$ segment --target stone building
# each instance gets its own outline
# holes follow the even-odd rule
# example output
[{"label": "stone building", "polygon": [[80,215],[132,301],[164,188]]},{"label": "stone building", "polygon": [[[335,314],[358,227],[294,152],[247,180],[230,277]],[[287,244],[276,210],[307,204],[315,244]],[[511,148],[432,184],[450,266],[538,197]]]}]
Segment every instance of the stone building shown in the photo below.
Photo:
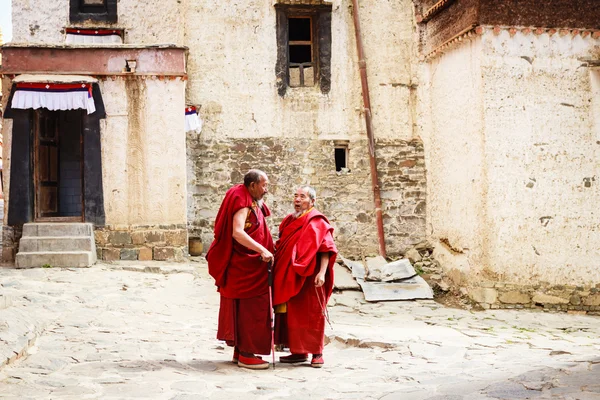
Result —
[{"label": "stone building", "polygon": [[427,235],[436,245],[434,255],[456,283],[470,287],[472,297],[487,307],[543,307],[567,310],[600,311],[600,227],[596,207],[600,199],[598,180],[600,172],[600,123],[599,70],[595,68],[600,60],[600,3],[593,0],[516,1],[466,0],[446,1],[416,0],[415,14],[418,22],[420,62],[417,115],[419,136],[423,139],[427,169]]},{"label": "stone building", "polygon": [[[105,259],[175,259],[186,253],[187,237],[198,237],[206,248],[212,239],[212,225],[223,193],[251,167],[263,168],[271,177],[270,202],[273,232],[290,207],[292,188],[303,182],[317,187],[319,208],[331,218],[340,250],[352,258],[375,254],[381,249],[374,198],[379,191],[386,255],[398,257],[420,242],[428,239],[440,264],[457,285],[468,287],[473,298],[488,307],[543,306],[592,310],[600,305],[593,286],[600,283],[598,222],[593,210],[598,198],[598,92],[599,5],[592,0],[550,0],[542,8],[533,0],[361,0],[356,11],[351,0],[249,0],[244,2],[99,0],[41,1],[13,0],[13,42],[3,47],[4,126],[7,211],[5,218],[4,258],[12,258],[19,249],[22,225],[33,221],[66,218],[65,211],[47,212],[36,196],[41,196],[34,146],[41,120],[68,116],[72,126],[82,127],[70,139],[82,138],[82,150],[73,158],[80,164],[81,212],[72,218],[93,223],[98,256]],[[10,108],[10,98],[21,87],[42,83],[57,85],[75,83],[91,88],[96,112],[73,110],[49,116],[40,110]],[[372,117],[378,186],[373,185],[365,114]],[[196,106],[203,128],[184,132],[184,107]],[[366,67],[371,107],[365,109],[360,67]],[[357,36],[364,47],[365,63],[358,61]]]}]

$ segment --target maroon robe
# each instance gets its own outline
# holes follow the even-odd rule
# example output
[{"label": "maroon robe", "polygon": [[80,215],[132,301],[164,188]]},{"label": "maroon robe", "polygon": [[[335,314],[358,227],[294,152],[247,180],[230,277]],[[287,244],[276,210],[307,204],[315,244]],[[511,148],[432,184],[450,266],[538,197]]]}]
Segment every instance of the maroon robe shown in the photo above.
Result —
[{"label": "maroon robe", "polygon": [[[273,289],[274,305],[287,303],[287,313],[277,314],[275,319],[276,343],[288,347],[293,354],[322,354],[325,323],[326,305],[333,291],[334,272],[333,267],[338,252],[333,241],[333,229],[325,216],[313,208],[308,214],[296,219],[291,213],[282,222],[279,229],[280,233],[276,248]],[[331,253],[325,277],[325,283],[322,287],[316,288],[314,281],[320,269],[320,253]]]},{"label": "maroon robe", "polygon": [[[215,223],[215,238],[206,255],[209,273],[214,279],[221,297],[217,335],[217,339],[226,341],[228,345],[235,346],[242,352],[258,354],[269,354],[271,350],[270,343],[270,317],[267,264],[262,261],[260,254],[243,246],[233,239],[233,215],[242,208],[252,208],[253,199],[247,189],[242,183],[228,190],[217,215]],[[265,219],[271,213],[264,204],[263,207],[251,210],[244,230],[250,237],[273,253],[273,241]]]}]

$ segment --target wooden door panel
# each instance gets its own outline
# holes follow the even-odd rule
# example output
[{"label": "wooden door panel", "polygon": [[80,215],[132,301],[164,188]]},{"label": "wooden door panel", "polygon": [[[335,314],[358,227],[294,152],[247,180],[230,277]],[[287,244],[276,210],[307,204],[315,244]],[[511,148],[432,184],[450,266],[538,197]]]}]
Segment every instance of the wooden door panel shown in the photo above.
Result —
[{"label": "wooden door panel", "polygon": [[54,183],[58,185],[59,167],[58,148],[55,146],[49,148],[49,154],[48,167],[49,165],[48,182]]},{"label": "wooden door panel", "polygon": [[42,186],[40,190],[39,205],[39,213],[43,216],[54,215],[58,213],[58,201],[57,203],[58,195],[58,188],[54,186]]},{"label": "wooden door panel", "polygon": [[38,180],[42,182],[49,180],[49,172],[48,168],[49,162],[49,152],[47,146],[38,146],[38,159],[37,166]]},{"label": "wooden door panel", "polygon": [[40,109],[36,111],[36,117],[34,141],[34,166],[35,198],[35,212],[36,218],[57,216],[59,208],[58,186],[59,180],[59,162],[58,141],[57,118],[57,112],[51,112],[45,109]]}]

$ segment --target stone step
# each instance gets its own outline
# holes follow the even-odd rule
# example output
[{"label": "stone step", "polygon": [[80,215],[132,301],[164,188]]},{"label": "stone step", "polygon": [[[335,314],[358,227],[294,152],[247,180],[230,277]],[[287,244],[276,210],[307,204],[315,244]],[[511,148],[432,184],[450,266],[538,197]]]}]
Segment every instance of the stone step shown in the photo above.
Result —
[{"label": "stone step", "polygon": [[93,265],[96,260],[96,256],[95,252],[87,251],[72,251],[50,252],[25,252],[19,251],[16,256],[16,264],[17,268],[33,268],[42,267],[45,265],[55,267],[87,267]]},{"label": "stone step", "polygon": [[19,244],[19,252],[53,252],[76,251],[95,251],[95,244],[92,236],[46,236],[42,237],[36,236],[29,236],[25,237],[22,237]]},{"label": "stone step", "polygon": [[53,223],[27,223],[23,225],[23,237],[35,237],[46,236],[53,237],[62,236],[60,237],[69,236],[71,237],[76,236],[88,236],[93,237],[93,225],[90,223],[63,223],[59,222],[57,223],[51,222]]}]

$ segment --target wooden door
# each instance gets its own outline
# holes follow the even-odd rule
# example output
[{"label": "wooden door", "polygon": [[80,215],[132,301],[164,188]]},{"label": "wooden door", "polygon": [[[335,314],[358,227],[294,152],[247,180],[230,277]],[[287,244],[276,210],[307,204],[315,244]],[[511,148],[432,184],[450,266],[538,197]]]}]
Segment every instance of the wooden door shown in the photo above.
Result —
[{"label": "wooden door", "polygon": [[59,215],[58,211],[59,167],[59,134],[57,113],[49,111],[45,109],[40,109],[35,112],[36,117],[34,127],[34,174],[35,196],[35,219],[39,220],[46,217],[55,217]]}]

